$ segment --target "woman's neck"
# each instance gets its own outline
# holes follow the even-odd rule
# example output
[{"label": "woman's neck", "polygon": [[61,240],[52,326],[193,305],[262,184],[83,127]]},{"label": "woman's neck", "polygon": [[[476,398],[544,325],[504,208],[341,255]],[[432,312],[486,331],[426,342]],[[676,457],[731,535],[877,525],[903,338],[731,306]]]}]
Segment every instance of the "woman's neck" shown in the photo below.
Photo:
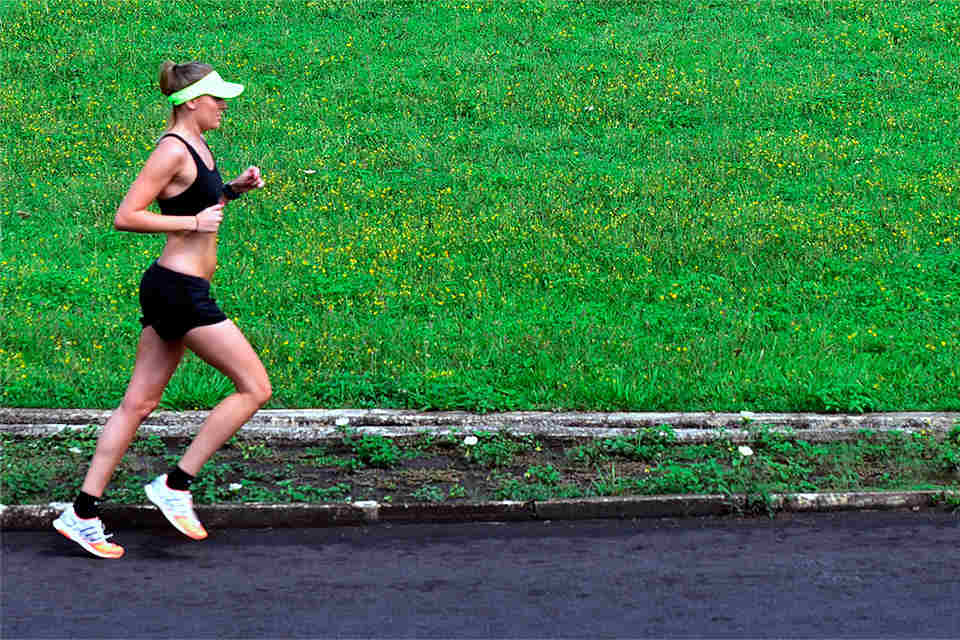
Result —
[{"label": "woman's neck", "polygon": [[197,123],[190,120],[184,121],[177,121],[168,131],[172,133],[177,133],[189,137],[204,140],[203,131]]}]

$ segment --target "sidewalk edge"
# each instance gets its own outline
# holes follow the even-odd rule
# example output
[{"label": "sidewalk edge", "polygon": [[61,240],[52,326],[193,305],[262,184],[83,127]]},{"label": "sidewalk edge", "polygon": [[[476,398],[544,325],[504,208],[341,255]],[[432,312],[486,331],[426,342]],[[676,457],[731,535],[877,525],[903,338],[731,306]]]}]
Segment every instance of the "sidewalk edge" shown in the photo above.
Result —
[{"label": "sidewalk edge", "polygon": [[[935,490],[898,492],[849,492],[774,494],[765,503],[744,495],[678,495],[588,498],[522,502],[418,503],[392,504],[369,501],[339,504],[244,504],[198,505],[195,511],[209,529],[353,526],[377,523],[462,522],[537,520],[562,520],[723,516],[765,512],[808,513],[859,510],[895,510],[931,508],[943,505],[949,496],[960,501],[960,491]],[[49,529],[52,522],[68,504],[51,503],[46,505],[0,505],[0,531]],[[155,507],[143,505],[111,505],[104,507],[104,517],[115,526],[122,522],[124,528],[145,529],[169,526]]]}]

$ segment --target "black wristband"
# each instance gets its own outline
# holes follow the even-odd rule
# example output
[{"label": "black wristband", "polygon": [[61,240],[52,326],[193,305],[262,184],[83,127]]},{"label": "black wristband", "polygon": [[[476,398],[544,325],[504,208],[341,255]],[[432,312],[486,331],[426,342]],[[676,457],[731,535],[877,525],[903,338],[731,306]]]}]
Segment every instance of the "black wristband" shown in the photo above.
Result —
[{"label": "black wristband", "polygon": [[240,197],[242,194],[235,191],[229,183],[223,184],[223,189],[222,194],[229,200],[234,200]]}]

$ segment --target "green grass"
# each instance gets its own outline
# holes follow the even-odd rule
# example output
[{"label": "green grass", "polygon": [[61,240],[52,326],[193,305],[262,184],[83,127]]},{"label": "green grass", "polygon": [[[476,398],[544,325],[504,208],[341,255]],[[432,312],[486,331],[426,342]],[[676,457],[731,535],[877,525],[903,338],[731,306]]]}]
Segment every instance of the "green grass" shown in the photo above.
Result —
[{"label": "green grass", "polygon": [[[669,427],[639,431],[631,436],[575,441],[514,436],[504,432],[479,434],[477,444],[465,444],[463,433],[440,436],[427,434],[395,439],[364,435],[375,447],[357,445],[362,440],[349,433],[308,448],[254,440],[232,439],[206,466],[191,489],[196,503],[289,502],[333,503],[369,499],[385,502],[446,502],[500,500],[541,500],[573,497],[684,494],[745,495],[761,505],[771,493],[874,490],[955,489],[960,468],[960,426],[948,434],[863,431],[850,442],[812,443],[794,434],[773,432],[761,426],[754,428],[749,456],[724,438],[708,444],[680,444]],[[75,469],[91,455],[97,438],[94,429],[44,438],[19,438],[0,433],[0,493],[4,504],[31,504],[73,500],[82,479]],[[152,437],[138,438],[115,474],[107,495],[113,503],[143,503],[142,485],[175,463],[184,444]],[[477,451],[496,442],[501,453],[496,456],[479,455]],[[373,451],[391,451],[389,464],[369,454]]]},{"label": "green grass", "polygon": [[[130,373],[139,329],[136,295],[140,274],[159,253],[163,238],[113,232],[112,214],[164,126],[167,112],[154,80],[162,59],[202,59],[247,88],[209,139],[225,175],[257,163],[269,187],[227,208],[213,294],[255,345],[273,379],[273,407],[396,407],[485,411],[515,409],[795,411],[957,410],[960,266],[957,251],[960,95],[960,3],[841,0],[826,2],[581,2],[515,1],[361,2],[238,0],[73,2],[46,0],[2,3],[0,110],[0,405],[112,407],[119,401]],[[230,384],[189,358],[163,400],[168,408],[210,407]]]}]

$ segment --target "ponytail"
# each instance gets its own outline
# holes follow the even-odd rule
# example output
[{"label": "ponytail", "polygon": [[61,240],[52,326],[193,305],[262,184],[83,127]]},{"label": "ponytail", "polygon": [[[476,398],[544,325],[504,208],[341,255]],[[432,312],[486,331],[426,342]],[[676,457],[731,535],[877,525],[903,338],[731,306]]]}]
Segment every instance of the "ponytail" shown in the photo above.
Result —
[{"label": "ponytail", "polygon": [[[177,64],[170,60],[165,60],[162,64],[159,71],[159,87],[162,94],[168,96],[194,83],[213,71],[212,66],[195,61],[183,64]],[[171,110],[168,126],[172,127],[176,121],[177,106]]]}]

